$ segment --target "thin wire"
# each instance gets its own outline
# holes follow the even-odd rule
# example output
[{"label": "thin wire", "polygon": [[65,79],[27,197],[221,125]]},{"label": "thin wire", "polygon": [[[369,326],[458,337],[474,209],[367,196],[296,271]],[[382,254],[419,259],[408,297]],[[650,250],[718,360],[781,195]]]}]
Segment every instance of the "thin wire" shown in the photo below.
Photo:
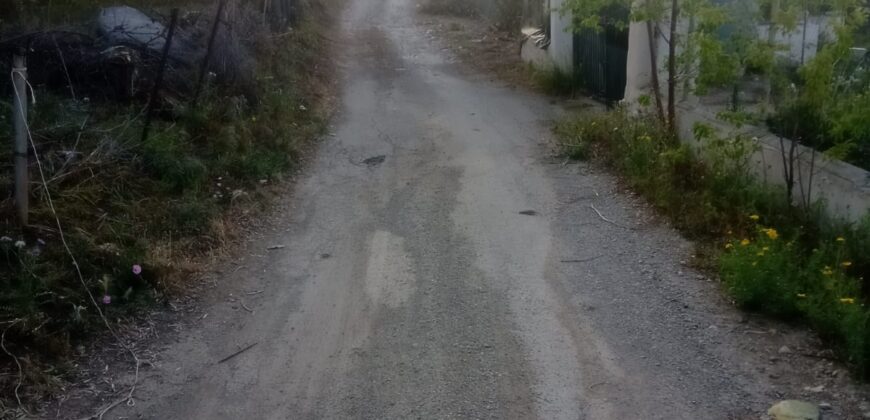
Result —
[{"label": "thin wire", "polygon": [[[25,118],[24,124],[37,166],[50,209],[54,217],[60,238],[66,252],[70,258],[82,286],[107,329],[115,339],[132,357],[135,363],[135,370],[133,384],[125,397],[114,402],[101,409],[97,414],[88,417],[102,419],[107,412],[125,400],[128,406],[136,405],[132,395],[135,392],[139,377],[140,360],[133,349],[124,342],[110,325],[106,317],[86,283],[81,272],[78,262],[66,241],[61,222],[51,197],[43,169],[29,125]],[[11,74],[12,81],[14,86],[16,72],[23,80],[27,80],[22,68],[13,68]],[[13,89],[18,101],[20,115],[24,115],[23,101],[17,89]],[[35,103],[35,92],[28,82],[33,97]]]}]

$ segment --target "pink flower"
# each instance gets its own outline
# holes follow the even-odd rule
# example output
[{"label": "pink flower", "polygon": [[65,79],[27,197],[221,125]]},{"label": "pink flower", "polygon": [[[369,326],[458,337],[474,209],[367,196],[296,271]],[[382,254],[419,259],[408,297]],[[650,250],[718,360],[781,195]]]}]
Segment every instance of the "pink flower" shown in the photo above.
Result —
[{"label": "pink flower", "polygon": [[102,303],[106,305],[112,304],[111,303],[111,297],[108,295],[104,295],[102,299]]},{"label": "pink flower", "polygon": [[142,271],[142,267],[140,265],[136,264],[132,266],[132,271],[134,275],[140,275]]}]

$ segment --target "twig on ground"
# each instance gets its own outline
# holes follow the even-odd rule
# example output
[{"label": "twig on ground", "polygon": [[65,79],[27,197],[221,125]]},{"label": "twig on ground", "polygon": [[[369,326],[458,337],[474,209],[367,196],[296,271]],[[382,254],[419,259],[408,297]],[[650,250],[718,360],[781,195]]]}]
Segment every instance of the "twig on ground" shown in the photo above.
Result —
[{"label": "twig on ground", "polygon": [[609,219],[602,214],[594,205],[595,204],[590,204],[588,207],[590,208],[604,221],[618,227],[631,230],[632,228],[624,226],[614,221]]},{"label": "twig on ground", "polygon": [[255,342],[251,344],[222,359],[217,362],[216,363],[216,364],[220,364],[225,362],[249,350],[258,344],[258,342]]},{"label": "twig on ground", "polygon": [[241,305],[244,309],[250,313],[253,313],[253,310],[251,309],[240,299],[239,301]]}]

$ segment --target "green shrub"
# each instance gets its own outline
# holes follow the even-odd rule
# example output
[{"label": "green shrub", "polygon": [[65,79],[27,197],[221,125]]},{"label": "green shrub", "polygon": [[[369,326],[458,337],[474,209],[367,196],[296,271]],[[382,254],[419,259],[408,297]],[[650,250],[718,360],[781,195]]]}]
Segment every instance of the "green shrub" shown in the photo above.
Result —
[{"label": "green shrub", "polygon": [[802,249],[799,242],[785,240],[776,236],[776,229],[759,227],[759,233],[752,239],[731,240],[725,244],[727,250],[721,257],[721,275],[728,291],[739,305],[783,318],[803,318],[825,338],[842,344],[842,353],[865,374],[870,373],[870,341],[866,340],[870,332],[870,313],[862,296],[860,279],[854,276],[854,262],[848,257],[849,249],[846,237],[838,237],[831,241],[822,242],[809,251]]},{"label": "green shrub", "polygon": [[778,237],[776,230],[759,227],[759,231],[754,237],[731,240],[724,245],[729,251],[722,255],[720,262],[721,266],[720,274],[728,292],[738,304],[749,309],[763,311],[782,318],[791,318],[799,313],[797,302],[800,296],[804,296],[802,273],[798,266],[798,257],[794,249],[794,243]]}]

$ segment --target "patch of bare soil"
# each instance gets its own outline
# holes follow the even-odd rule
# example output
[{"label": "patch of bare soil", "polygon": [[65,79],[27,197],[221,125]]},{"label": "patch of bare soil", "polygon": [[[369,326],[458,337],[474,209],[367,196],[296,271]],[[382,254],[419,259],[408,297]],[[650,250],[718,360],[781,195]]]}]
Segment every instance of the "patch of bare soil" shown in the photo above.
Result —
[{"label": "patch of bare soil", "polygon": [[505,32],[479,18],[471,18],[440,14],[436,15],[424,13],[419,13],[417,17],[419,23],[435,38],[440,40],[459,60],[469,70],[488,75],[492,75],[509,84],[522,87],[533,88],[535,84],[530,69],[521,59],[522,34]]}]

